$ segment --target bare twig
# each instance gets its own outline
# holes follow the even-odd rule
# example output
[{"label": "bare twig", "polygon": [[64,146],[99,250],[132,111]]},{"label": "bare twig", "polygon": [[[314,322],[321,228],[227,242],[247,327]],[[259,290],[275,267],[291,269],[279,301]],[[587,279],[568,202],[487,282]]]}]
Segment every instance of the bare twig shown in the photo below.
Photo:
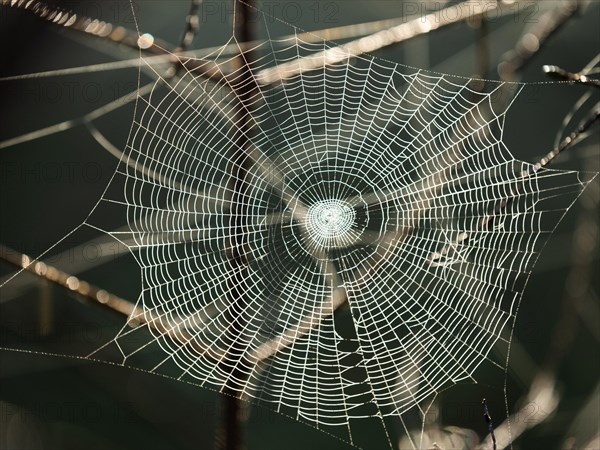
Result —
[{"label": "bare twig", "polygon": [[36,0],[2,0],[2,6],[28,11],[36,16],[53,24],[74,30],[88,35],[107,39],[115,43],[124,45],[137,50],[141,48],[150,53],[157,53],[164,54],[164,49],[169,47],[169,44],[159,39],[154,39],[153,43],[147,47],[138,42],[140,37],[137,31],[120,26],[115,26],[110,23],[89,17],[77,14],[70,10]]},{"label": "bare twig", "polygon": [[[221,77],[221,73],[215,62],[202,60],[197,58],[187,58],[179,57],[175,54],[178,50],[167,42],[148,34],[140,35],[137,31],[88,17],[79,15],[70,10],[54,6],[38,0],[2,0],[2,6],[28,11],[38,17],[58,26],[66,28],[91,36],[105,39],[117,44],[121,44],[132,49],[140,50],[147,54],[167,56],[174,65],[185,66],[189,71],[193,68],[198,76],[202,76],[219,81]],[[183,43],[186,43],[185,39],[195,35],[192,19],[185,33]]]},{"label": "bare twig", "polygon": [[482,400],[483,414],[484,419],[488,426],[488,431],[492,441],[493,446],[493,450],[497,450],[497,445],[496,438],[494,432],[494,428],[491,416],[490,416],[487,403],[485,398]]},{"label": "bare twig", "polygon": [[204,347],[199,344],[188,330],[190,323],[197,324],[202,312],[197,312],[192,315],[179,318],[175,321],[165,315],[156,314],[152,311],[138,306],[132,302],[107,291],[73,275],[41,261],[37,261],[24,254],[0,244],[0,259],[17,266],[23,270],[59,286],[80,298],[114,312],[127,317],[129,325],[134,328],[145,325],[157,331],[163,336],[167,336],[178,342],[183,346],[187,346],[196,352],[218,362],[223,358],[223,354],[211,348]]},{"label": "bare twig", "polygon": [[498,202],[493,212],[482,219],[476,229],[459,234],[455,242],[434,253],[429,257],[432,263],[452,252],[456,246],[465,242],[469,239],[473,232],[489,229],[493,225],[499,214],[509,206],[521,192],[520,181],[535,175],[539,170],[545,167],[553,161],[558,155],[571,147],[577,142],[579,137],[585,134],[585,132],[593,126],[600,117],[600,104],[583,120],[575,131],[574,131],[560,143],[558,147],[548,153],[536,163],[530,166],[528,170],[523,171],[519,176],[515,177],[515,184],[510,195]]},{"label": "bare twig", "polygon": [[[231,293],[227,301],[231,306],[225,313],[228,323],[224,331],[224,339],[228,348],[219,365],[227,375],[222,391],[227,395],[222,399],[224,406],[221,435],[217,443],[218,448],[225,450],[241,450],[243,446],[243,426],[240,402],[238,398],[241,394],[243,384],[247,376],[241,366],[242,355],[236,360],[236,355],[243,353],[247,344],[240,339],[240,333],[236,330],[246,328],[248,321],[247,311],[249,303],[248,293],[244,286],[249,275],[249,262],[246,256],[248,250],[247,225],[246,218],[250,214],[247,197],[250,188],[250,179],[253,164],[257,161],[251,155],[259,150],[252,145],[251,133],[253,114],[250,99],[255,94],[257,89],[250,66],[255,57],[253,50],[241,51],[235,60],[239,75],[239,91],[236,95],[239,101],[235,109],[235,123],[240,125],[236,129],[231,157],[234,162],[231,184],[232,213],[234,217],[233,234],[230,238],[231,249],[227,254],[235,270],[231,282]],[[250,20],[250,4],[234,0],[233,28],[235,37],[239,36],[242,41],[252,41],[254,30]]]},{"label": "bare twig", "polygon": [[0,243],[0,259],[22,268],[24,270],[62,287],[94,304],[102,306],[120,314],[128,316],[135,315],[136,311],[135,305],[127,300],[106,291],[57,268],[44,262],[36,261],[27,255],[23,254]]},{"label": "bare twig", "polygon": [[479,83],[478,90],[481,91],[485,88],[487,75],[490,65],[491,52],[490,45],[490,29],[488,21],[486,17],[483,15],[474,20],[478,30],[476,45],[476,78],[479,79]]},{"label": "bare twig", "polygon": [[579,9],[579,0],[563,0],[556,7],[542,15],[534,26],[523,35],[517,43],[514,49],[506,54],[498,66],[498,72],[502,79],[508,81],[514,81],[517,72],[523,69],[539,51],[548,39],[560,30],[575,14]]},{"label": "bare twig", "polygon": [[570,135],[563,139],[557,147],[542,158],[532,167],[532,171],[537,171],[551,163],[558,155],[571,147],[578,142],[578,139],[588,131],[596,122],[600,117],[600,104],[597,104],[587,116],[581,121],[579,125]]},{"label": "bare twig", "polygon": [[565,70],[557,66],[553,65],[543,65],[543,71],[550,76],[554,78],[570,81],[574,83],[600,88],[600,80],[588,77],[587,75],[580,73],[572,73]]},{"label": "bare twig", "polygon": [[190,9],[186,18],[186,24],[184,32],[178,48],[177,49],[178,53],[186,50],[190,46],[197,34],[199,30],[199,26],[200,22],[199,18],[200,8],[203,0],[192,0],[190,5]]},{"label": "bare twig", "polygon": [[118,109],[136,100],[136,93],[141,96],[151,92],[154,83],[148,83],[137,90],[128,93],[80,117],[68,120],[15,137],[0,142],[0,149],[6,148],[23,143],[65,131],[78,126],[84,125]]},{"label": "bare twig", "polygon": [[[497,3],[493,2],[494,8],[490,8],[490,3],[479,3],[468,0],[452,7],[452,14],[446,9],[420,17],[394,27],[382,30],[356,40],[312,54],[303,58],[260,71],[257,75],[257,79],[261,85],[269,85],[311,71],[321,69],[325,66],[333,65],[345,62],[349,58],[358,56],[367,53],[371,53],[393,44],[399,43],[447,26],[478,17],[497,8]],[[468,12],[459,14],[454,13],[456,8]]]},{"label": "bare twig", "polygon": [[560,397],[556,388],[556,382],[553,376],[545,372],[540,372],[536,377],[532,383],[529,391],[523,401],[521,409],[512,415],[494,429],[494,436],[490,433],[486,438],[475,450],[487,450],[491,448],[502,450],[511,446],[512,443],[527,430],[534,427],[548,418],[556,409],[558,405]]},{"label": "bare twig", "polygon": [[[299,33],[295,35],[284,35],[271,44],[277,46],[290,39],[296,38],[300,41],[306,43],[313,43],[325,40],[334,41],[360,37],[377,32],[386,28],[391,28],[406,23],[408,19],[403,16],[395,18],[328,28],[307,32]],[[116,70],[139,67],[139,57],[104,63],[59,69],[11,76],[1,77],[0,81],[4,81],[37,78]],[[251,48],[260,47],[265,41],[260,39],[247,42],[237,42],[228,44],[192,50],[175,49],[173,53],[178,56],[184,58],[204,57],[218,51],[220,57],[226,57],[236,54],[241,50],[245,51]],[[147,64],[156,65],[166,64],[174,60],[174,54],[161,54],[152,56],[146,56],[144,59]],[[191,25],[195,28],[196,20],[187,15],[186,20],[186,28]],[[437,7],[444,5],[449,0],[435,1]]]}]

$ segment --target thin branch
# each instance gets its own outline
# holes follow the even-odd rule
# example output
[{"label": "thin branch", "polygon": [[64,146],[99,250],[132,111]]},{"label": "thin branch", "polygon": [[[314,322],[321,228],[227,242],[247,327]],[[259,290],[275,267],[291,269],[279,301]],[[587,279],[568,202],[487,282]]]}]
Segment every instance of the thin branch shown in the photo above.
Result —
[{"label": "thin branch", "polygon": [[123,315],[130,316],[136,314],[136,306],[131,302],[104,290],[46,263],[40,261],[36,261],[27,255],[23,254],[0,243],[0,259],[1,259],[39,277],[51,282],[76,294],[90,302],[104,307]]},{"label": "thin branch", "polygon": [[483,414],[484,419],[488,426],[488,431],[492,441],[493,446],[493,450],[497,450],[497,443],[496,438],[494,432],[494,428],[491,416],[490,416],[487,403],[485,398],[482,400]]},{"label": "thin branch", "polygon": [[542,158],[530,169],[535,172],[551,163],[558,155],[571,147],[578,142],[579,138],[585,134],[600,118],[600,103],[598,103],[593,110],[589,113],[587,117],[582,120],[576,130],[573,131],[570,135],[563,139],[557,147]]},{"label": "thin branch", "polygon": [[[477,3],[467,0],[457,5],[426,15],[387,29],[381,30],[359,39],[315,53],[300,59],[281,64],[276,67],[264,69],[257,74],[257,81],[263,85],[269,85],[310,71],[322,69],[324,67],[345,62],[350,58],[377,51],[390,45],[399,43],[444,27],[478,17],[491,12],[499,7],[496,1],[494,8],[490,8],[490,4]],[[456,14],[456,7],[469,12],[462,14]]]},{"label": "thin branch", "polygon": [[121,26],[116,26],[110,23],[89,17],[77,14],[70,10],[46,3],[42,1],[32,0],[2,0],[2,6],[26,11],[53,24],[80,32],[90,36],[104,38],[118,44],[121,44],[136,50],[141,49],[150,53],[164,53],[163,49],[167,48],[171,45],[159,39],[154,39],[151,46],[140,45],[138,32]]},{"label": "thin branch", "polygon": [[[285,41],[295,38],[305,43],[315,43],[323,40],[334,41],[360,37],[380,31],[381,29],[394,27],[407,22],[406,16],[395,18],[354,24],[328,28],[307,32],[283,36],[272,42],[273,46],[283,45]],[[161,54],[153,56],[146,56],[144,59],[147,64],[163,65],[174,61],[174,56],[185,58],[201,58],[218,51],[221,58],[237,54],[240,50],[245,51],[251,48],[259,47],[266,42],[260,39],[247,42],[239,42],[216,46],[192,50],[179,50],[172,52],[176,55],[168,54]],[[84,73],[91,73],[132,68],[139,66],[139,57],[118,61],[32,73],[4,77],[0,77],[0,81],[6,81],[68,75]],[[446,4],[447,0],[436,2],[436,6]],[[188,15],[186,22],[190,20]],[[109,40],[112,44],[114,41]]]},{"label": "thin branch", "polygon": [[[44,20],[53,24],[79,32],[89,36],[100,38],[149,54],[168,56],[173,63],[181,66],[185,65],[188,70],[194,70],[196,74],[217,81],[221,79],[221,72],[214,61],[206,61],[195,58],[181,58],[175,54],[178,50],[167,42],[148,34],[140,35],[137,31],[89,17],[77,14],[70,10],[54,6],[38,0],[2,0],[1,6],[27,11]],[[195,35],[192,20],[186,31],[184,38]]]},{"label": "thin branch", "polygon": [[565,70],[557,66],[553,65],[543,65],[543,71],[550,76],[554,78],[573,82],[573,83],[591,86],[596,88],[600,88],[600,80],[588,77],[588,76],[582,73],[572,73]]},{"label": "thin branch", "polygon": [[478,85],[479,91],[483,91],[486,84],[485,80],[489,71],[491,55],[490,36],[490,27],[487,19],[485,16],[481,16],[473,22],[477,25],[476,56],[476,78],[480,79],[479,86]]},{"label": "thin branch", "polygon": [[[234,62],[239,73],[239,96],[232,85],[228,84],[238,100],[235,110],[235,119],[236,129],[233,138],[235,144],[229,153],[233,162],[231,185],[231,203],[237,206],[232,208],[233,224],[233,235],[227,238],[230,250],[226,252],[231,265],[235,270],[230,280],[231,290],[227,300],[229,306],[223,315],[228,324],[223,331],[223,338],[228,348],[218,366],[227,375],[221,391],[228,395],[223,398],[224,411],[222,416],[221,435],[217,442],[217,447],[226,450],[241,450],[243,446],[243,423],[240,408],[241,384],[247,378],[241,366],[243,354],[236,360],[236,354],[244,351],[245,342],[240,339],[240,334],[236,325],[241,329],[247,328],[249,318],[245,312],[249,306],[248,292],[244,287],[246,280],[249,276],[249,262],[246,255],[249,251],[247,216],[250,212],[247,197],[251,189],[250,179],[253,166],[256,161],[251,155],[260,151],[252,145],[252,126],[254,111],[250,100],[255,93],[257,87],[254,82],[250,63],[256,59],[255,52],[251,49],[239,53]],[[234,0],[233,28],[234,38],[239,34],[242,41],[250,41],[254,34],[254,28],[250,22],[250,4]]]},{"label": "thin branch", "polygon": [[177,322],[173,322],[168,318],[138,306],[132,302],[107,291],[49,264],[34,259],[0,243],[0,259],[19,267],[23,270],[50,282],[70,292],[92,304],[98,305],[128,318],[128,323],[134,328],[145,325],[157,331],[162,335],[170,337],[184,346],[188,346],[198,353],[217,361],[223,359],[223,354],[212,349],[203,347],[194,339],[194,335],[187,331],[187,323],[196,323],[195,316],[200,315],[201,311],[189,316],[180,318]]},{"label": "thin branch", "polygon": [[136,90],[128,93],[80,117],[68,120],[18,136],[0,142],[0,149],[6,148],[65,131],[78,126],[86,124],[120,108],[136,100],[136,94],[142,96],[151,92],[155,83],[149,83]]},{"label": "thin branch", "polygon": [[516,73],[524,68],[540,50],[549,38],[555,34],[573,17],[580,7],[578,0],[563,0],[556,7],[542,15],[533,27],[526,32],[519,40],[513,50],[504,55],[503,59],[498,66],[498,72],[502,79],[506,81],[514,81],[516,77]]},{"label": "thin branch", "polygon": [[200,20],[199,19],[200,7],[202,3],[202,0],[192,0],[190,5],[190,9],[186,18],[186,26],[181,40],[177,52],[185,51],[189,47],[198,33],[199,29]]},{"label": "thin branch", "polygon": [[429,258],[432,263],[449,254],[453,251],[454,247],[463,243],[469,239],[473,232],[489,229],[493,224],[499,213],[508,207],[520,193],[520,188],[518,182],[534,175],[541,169],[548,165],[561,153],[573,146],[578,140],[582,136],[600,119],[600,103],[580,124],[579,127],[561,142],[558,147],[548,153],[536,163],[530,166],[528,170],[523,171],[519,176],[515,178],[515,185],[512,190],[511,194],[497,204],[493,212],[482,219],[479,225],[476,229],[459,234],[455,242],[446,246],[438,252],[432,253]]},{"label": "thin branch", "polygon": [[556,385],[556,381],[553,376],[545,372],[540,372],[536,377],[532,383],[529,391],[523,401],[521,409],[513,414],[494,429],[494,435],[490,434],[483,441],[475,450],[486,450],[495,445],[493,448],[499,450],[503,450],[510,447],[514,441],[529,429],[534,427],[546,420],[556,409],[559,403],[560,397]]}]

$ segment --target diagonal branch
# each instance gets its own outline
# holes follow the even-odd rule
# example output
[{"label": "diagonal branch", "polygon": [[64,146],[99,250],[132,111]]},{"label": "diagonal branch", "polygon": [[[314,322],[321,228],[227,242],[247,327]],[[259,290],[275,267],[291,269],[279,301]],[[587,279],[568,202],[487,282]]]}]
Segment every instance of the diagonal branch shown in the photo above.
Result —
[{"label": "diagonal branch", "polygon": [[[1,6],[22,10],[26,11],[50,23],[79,32],[85,35],[105,39],[116,44],[120,44],[135,50],[142,51],[147,54],[165,56],[170,59],[172,63],[180,65],[189,64],[193,65],[197,72],[205,77],[218,80],[220,77],[220,73],[215,62],[202,60],[197,58],[179,58],[175,54],[178,50],[165,41],[148,34],[139,35],[138,31],[129,29],[122,26],[116,26],[108,22],[77,14],[70,10],[52,5],[38,0],[2,0]],[[194,20],[190,20],[182,42],[182,46],[187,45],[189,40],[195,36]],[[192,6],[191,15],[196,10]]]},{"label": "diagonal branch", "polygon": [[518,196],[521,192],[521,181],[535,175],[540,170],[548,165],[561,153],[573,146],[578,140],[589,129],[600,119],[600,103],[592,111],[580,124],[578,128],[567,137],[554,149],[547,154],[536,163],[530,166],[529,169],[522,172],[514,179],[514,185],[509,196],[498,202],[493,211],[493,212],[483,218],[476,229],[459,234],[454,242],[446,246],[439,251],[432,253],[429,257],[431,264],[435,264],[443,258],[454,251],[455,247],[467,241],[473,233],[482,230],[486,230],[492,227],[500,212],[507,208]]},{"label": "diagonal branch", "polygon": [[498,72],[502,79],[506,81],[513,81],[516,77],[516,73],[524,68],[540,50],[550,37],[556,34],[580,9],[580,4],[579,0],[566,0],[561,2],[554,8],[543,14],[536,22],[518,41],[513,50],[505,54],[498,66]]},{"label": "diagonal branch", "polygon": [[[391,45],[396,44],[447,26],[469,20],[494,11],[498,6],[497,1],[490,3],[467,0],[461,3],[389,28],[378,31],[372,34],[356,40],[312,54],[303,58],[285,63],[273,68],[264,69],[257,74],[257,79],[260,85],[270,85],[311,71],[318,70],[324,67],[345,62],[349,58],[371,53]],[[456,13],[457,8],[467,13]]]},{"label": "diagonal branch", "polygon": [[565,70],[557,66],[553,65],[543,65],[543,71],[552,77],[573,82],[574,83],[585,85],[597,88],[600,88],[600,80],[590,77],[585,74],[581,73],[572,73]]}]

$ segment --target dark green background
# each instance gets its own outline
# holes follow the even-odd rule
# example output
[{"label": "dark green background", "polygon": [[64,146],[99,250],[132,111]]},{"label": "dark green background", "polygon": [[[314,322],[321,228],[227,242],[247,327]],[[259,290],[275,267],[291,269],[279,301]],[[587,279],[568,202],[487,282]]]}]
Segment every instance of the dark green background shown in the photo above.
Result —
[{"label": "dark green background", "polygon": [[[220,413],[220,396],[210,391],[132,369],[71,358],[1,350],[0,355],[0,448],[97,449],[213,449]],[[0,243],[35,256],[82,223],[99,198],[118,162],[96,143],[83,126],[68,131],[0,150]],[[13,299],[14,282],[0,292],[12,300],[0,303],[0,346],[71,355],[81,354],[81,348],[110,338],[122,324],[122,319],[98,307],[85,304],[59,289],[24,273],[15,280],[23,287]],[[0,81],[0,141],[65,120],[76,118],[136,87],[138,71],[130,69],[32,80]],[[514,334],[530,359],[513,358],[508,377],[508,407],[513,412],[518,399],[528,390],[536,366],[545,360],[549,343],[561,314],[560,307],[571,267],[575,225],[582,212],[581,201],[574,206],[549,243],[530,279],[519,314]],[[136,53],[55,27],[26,13],[0,8],[0,77],[133,58]],[[517,441],[516,449],[558,449],[575,418],[596,387],[599,366],[598,341],[580,321],[565,332],[576,334],[558,373],[562,401],[555,416]],[[528,87],[508,115],[505,141],[517,159],[533,161],[551,149],[564,116],[587,88],[579,86],[539,85]],[[469,77],[475,73],[475,42],[477,31],[465,23],[376,53],[389,60]],[[547,42],[522,74],[522,81],[546,81],[541,65],[555,64],[577,72],[600,50],[600,4],[594,1]],[[401,1],[265,1],[275,15],[308,30],[400,16],[407,10]],[[301,423],[254,406],[250,409],[245,441],[248,449],[346,449],[350,446]],[[441,398],[442,423],[475,429],[482,437],[486,432],[479,405],[482,397],[488,398],[496,421],[505,419],[503,379],[484,380],[483,384],[460,386],[445,392]],[[172,42],[179,41],[188,1],[135,1],[139,29]],[[133,301],[139,290],[139,272],[132,256],[109,258],[101,265],[81,274],[82,278]],[[222,44],[231,35],[231,4],[205,1],[201,30],[192,48]],[[491,59],[493,68],[535,17],[522,12],[491,23]],[[127,2],[59,2],[70,8],[130,27],[134,26]],[[598,133],[557,163],[555,167],[599,171]],[[98,120],[98,127],[116,144],[125,145],[132,115],[131,105]],[[44,298],[52,299],[54,324],[48,337],[38,337],[38,316]],[[65,239],[49,256],[84,242],[98,234],[84,227]],[[596,278],[586,297],[597,316],[598,282]],[[288,25],[273,22],[271,36],[291,33]],[[380,442],[379,429],[365,426],[365,437],[373,432],[373,443]],[[15,268],[1,262],[2,276],[10,275]],[[599,251],[596,247],[592,264],[597,272]],[[53,261],[59,267],[70,262],[58,259]],[[497,80],[494,68],[486,76]]]}]

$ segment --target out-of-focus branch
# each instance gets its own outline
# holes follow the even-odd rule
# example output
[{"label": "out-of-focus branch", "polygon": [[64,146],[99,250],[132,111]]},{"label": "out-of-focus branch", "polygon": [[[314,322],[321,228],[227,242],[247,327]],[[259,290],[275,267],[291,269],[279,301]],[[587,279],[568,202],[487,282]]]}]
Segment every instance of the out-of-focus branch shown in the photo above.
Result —
[{"label": "out-of-focus branch", "polygon": [[559,5],[542,15],[537,23],[520,38],[513,50],[504,55],[498,67],[498,72],[501,78],[506,81],[515,81],[517,72],[523,69],[526,64],[538,53],[548,39],[557,32],[566,24],[569,19],[573,17],[580,7],[578,0],[563,0]]},{"label": "out-of-focus branch", "polygon": [[498,202],[493,212],[482,219],[475,230],[463,232],[457,236],[456,241],[437,252],[432,253],[429,258],[433,264],[453,251],[455,247],[467,241],[473,232],[489,229],[494,223],[499,214],[511,204],[521,191],[518,182],[526,178],[534,175],[541,169],[548,165],[561,153],[573,146],[586,131],[592,127],[600,117],[600,105],[597,106],[580,124],[577,129],[568,136],[554,149],[547,154],[536,163],[530,166],[528,170],[522,172],[519,176],[515,177],[515,184],[510,195]]},{"label": "out-of-focus branch", "polygon": [[600,410],[598,406],[600,403],[600,383],[598,383],[595,388],[585,400],[585,404],[580,408],[569,429],[565,434],[565,438],[560,450],[596,450],[600,449],[600,431],[599,427],[600,421]]},{"label": "out-of-focus branch", "polygon": [[197,343],[188,329],[190,324],[198,323],[197,316],[201,316],[200,312],[186,317],[181,317],[174,321],[171,318],[140,307],[128,300],[122,298],[49,264],[33,259],[27,255],[0,244],[0,259],[19,267],[23,270],[61,287],[91,304],[95,304],[118,314],[128,317],[130,326],[135,327],[146,325],[164,335],[168,336],[182,345],[187,346],[199,354],[218,361],[224,358],[222,354],[210,348],[206,348]]},{"label": "out-of-focus branch", "polygon": [[576,130],[573,131],[570,135],[563,139],[557,147],[542,158],[533,166],[533,170],[536,171],[550,164],[558,155],[571,147],[578,142],[578,139],[590,129],[600,117],[600,103],[595,106],[595,107],[588,115],[587,117],[582,120]]},{"label": "out-of-focus branch", "polygon": [[84,115],[84,116],[71,119],[15,137],[0,141],[0,149],[6,148],[33,140],[38,139],[68,130],[75,127],[87,124],[128,104],[136,100],[136,94],[142,96],[151,92],[154,83],[148,83],[137,90],[128,93]]},{"label": "out-of-focus branch", "polygon": [[477,29],[476,48],[476,74],[475,78],[479,80],[475,87],[480,92],[484,90],[486,84],[485,80],[490,66],[491,53],[490,44],[490,29],[488,21],[486,17],[483,15],[471,21]]},{"label": "out-of-focus branch", "polygon": [[[82,33],[89,36],[101,38],[152,55],[164,55],[174,64],[181,66],[185,65],[188,70],[194,70],[197,75],[217,80],[221,79],[221,73],[215,62],[199,60],[195,58],[178,58],[175,54],[178,50],[168,43],[149,34],[140,35],[137,31],[89,17],[77,14],[70,10],[54,6],[38,0],[2,0],[2,6],[26,11],[50,23]],[[189,39],[195,35],[194,23],[192,19],[181,43],[186,44]]]},{"label": "out-of-focus branch", "polygon": [[[179,47],[175,48],[170,44],[149,34],[140,35],[136,31],[85,16],[79,16],[71,11],[53,6],[37,0],[21,1],[2,0],[2,6],[25,10],[51,23],[141,51],[149,55],[153,63],[172,63],[180,68],[184,67],[195,74],[218,81],[223,80],[228,76],[213,62],[199,60],[198,52],[194,52],[190,55],[185,51],[197,33],[199,26],[198,14],[201,1],[197,0],[193,1],[186,19],[186,28]],[[401,42],[451,24],[475,18],[482,14],[491,12],[498,6],[494,0],[473,7],[473,2],[467,0],[461,4],[452,6],[452,11],[445,9],[407,21],[405,17],[331,28],[297,34],[297,38],[305,43],[323,39],[345,39],[372,33],[362,38],[331,49],[329,55],[338,54],[340,48],[348,46],[352,57],[377,50],[391,44]],[[277,68],[268,68],[257,73],[256,78],[259,84],[267,85],[279,82],[294,75],[290,74],[283,76],[277,73]],[[319,53],[300,59],[302,65],[316,69],[345,60],[347,56],[325,59],[318,63]],[[226,55],[258,45],[262,41],[250,41],[227,45],[219,54]],[[456,14],[455,8],[467,10],[466,14]],[[436,3],[438,7],[448,2],[444,0]],[[134,67],[138,63],[137,59],[131,61]],[[125,67],[122,62],[117,67]]]},{"label": "out-of-focus branch", "polygon": [[[390,28],[379,31],[359,39],[313,54],[309,56],[260,71],[257,75],[258,82],[263,85],[268,85],[279,82],[310,71],[321,69],[327,66],[342,63],[353,57],[359,56],[366,53],[371,53],[393,44],[399,43],[447,26],[475,18],[495,10],[498,6],[497,2],[473,2],[468,0],[461,3]],[[462,13],[455,13],[458,8]]]},{"label": "out-of-focus branch", "polygon": [[200,18],[199,20],[200,7],[202,3],[202,0],[192,0],[190,5],[190,9],[186,18],[186,24],[185,29],[180,42],[177,52],[185,51],[190,46],[197,34],[199,30]]},{"label": "out-of-focus branch", "polygon": [[489,435],[491,439],[493,448],[493,450],[497,450],[497,441],[494,432],[494,428],[491,416],[490,415],[487,404],[486,399],[483,399],[482,403],[484,420],[488,426]]},{"label": "out-of-focus branch", "polygon": [[553,376],[545,372],[540,372],[535,378],[527,395],[523,401],[521,409],[499,425],[495,429],[494,435],[490,434],[485,439],[475,450],[489,450],[493,449],[502,450],[508,447],[520,436],[529,429],[534,427],[545,420],[556,410],[559,402],[559,394],[556,388],[556,382]]},{"label": "out-of-focus branch", "polygon": [[[223,339],[227,349],[217,367],[227,374],[222,390],[224,394],[221,424],[216,440],[216,448],[220,450],[240,450],[244,447],[243,430],[243,418],[239,398],[243,391],[241,387],[247,380],[244,370],[240,367],[243,355],[237,358],[237,354],[243,353],[247,343],[244,338],[240,339],[239,329],[246,329],[250,319],[248,312],[250,300],[248,292],[244,285],[250,273],[248,255],[249,250],[247,217],[252,213],[247,197],[251,190],[251,172],[256,161],[251,154],[261,152],[252,144],[254,113],[254,103],[249,100],[256,94],[257,88],[252,75],[251,64],[258,57],[253,49],[241,50],[233,62],[238,73],[239,89],[231,87],[239,102],[234,108],[234,118],[235,130],[233,136],[234,145],[229,154],[230,158],[234,162],[230,180],[233,223],[233,235],[227,238],[230,248],[226,253],[230,264],[234,269],[233,275],[230,279],[230,290],[226,301],[228,306],[223,315],[227,323],[223,330]],[[255,34],[255,28],[250,19],[251,7],[249,3],[234,0],[233,27],[234,40],[238,38],[242,41],[252,40]]]},{"label": "out-of-focus branch", "polygon": [[[160,54],[152,56],[144,56],[145,63],[153,65],[163,65],[174,61],[174,55],[185,59],[203,57],[218,51],[220,57],[225,58],[238,53],[240,49],[244,51],[259,46],[265,42],[264,40],[231,43],[224,46],[214,46],[191,50],[187,50],[188,42],[195,37],[199,28],[199,22],[196,18],[199,11],[191,7],[190,13],[186,18],[186,29],[179,48],[173,50],[173,54]],[[313,43],[325,40],[334,41],[360,37],[377,32],[383,29],[394,27],[407,22],[407,18],[403,16],[395,18],[354,24],[328,28],[279,37],[272,45],[276,47],[286,41],[295,38],[305,43]],[[139,57],[112,62],[31,73],[5,77],[0,78],[1,81],[47,77],[133,68],[139,66]],[[444,5],[448,0],[434,2],[437,7]],[[110,42],[116,42],[107,37],[94,35]]]},{"label": "out-of-focus branch", "polygon": [[133,303],[120,297],[106,291],[42,261],[36,261],[27,255],[0,244],[0,259],[5,261],[68,290],[93,304],[102,306],[120,314],[128,316],[136,315],[139,312]]},{"label": "out-of-focus branch", "polygon": [[89,17],[77,14],[70,10],[46,3],[42,1],[32,0],[2,0],[2,6],[27,11],[40,18],[58,26],[71,29],[88,35],[107,39],[115,43],[124,45],[137,50],[141,49],[150,53],[157,53],[164,54],[159,49],[169,48],[169,44],[161,40],[153,38],[151,40],[141,40],[137,31],[126,28],[122,26],[116,26],[110,23]]},{"label": "out-of-focus branch", "polygon": [[573,82],[574,83],[600,88],[600,80],[592,78],[582,73],[572,73],[565,70],[557,66],[551,65],[543,65],[543,71],[554,78]]}]

